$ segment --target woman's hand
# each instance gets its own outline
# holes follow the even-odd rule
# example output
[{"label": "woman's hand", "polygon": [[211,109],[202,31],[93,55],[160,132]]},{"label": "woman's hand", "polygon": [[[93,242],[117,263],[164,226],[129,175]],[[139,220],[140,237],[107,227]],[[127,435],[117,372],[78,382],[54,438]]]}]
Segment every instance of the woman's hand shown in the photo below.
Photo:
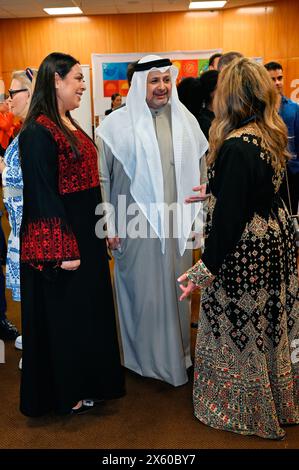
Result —
[{"label": "woman's hand", "polygon": [[193,291],[197,290],[198,288],[193,282],[189,280],[186,273],[185,273],[176,280],[180,283],[187,281],[188,281],[187,287],[186,285],[180,284],[180,288],[183,292],[179,299],[181,301],[185,299],[191,295]]},{"label": "woman's hand", "polygon": [[210,196],[206,194],[206,189],[207,185],[205,184],[202,185],[198,186],[192,188],[192,191],[196,192],[197,190],[199,193],[199,194],[195,196],[190,196],[185,199],[185,203],[190,204],[188,203],[201,202],[205,200]]},{"label": "woman's hand", "polygon": [[67,261],[63,261],[60,267],[65,270],[72,271],[74,271],[78,269],[80,265],[81,262],[79,258],[78,260]]},{"label": "woman's hand", "polygon": [[0,173],[2,174],[6,166],[5,161],[4,163],[4,158],[2,157],[0,157]]}]

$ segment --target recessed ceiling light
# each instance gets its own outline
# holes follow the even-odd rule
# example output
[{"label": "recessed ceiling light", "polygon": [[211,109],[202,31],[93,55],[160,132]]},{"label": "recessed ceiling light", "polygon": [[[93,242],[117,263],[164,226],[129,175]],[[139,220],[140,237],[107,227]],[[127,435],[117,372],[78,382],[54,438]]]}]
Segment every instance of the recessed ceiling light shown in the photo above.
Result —
[{"label": "recessed ceiling light", "polygon": [[45,8],[43,9],[47,14],[52,15],[72,15],[83,14],[83,11],[78,7],[60,7],[58,8]]},{"label": "recessed ceiling light", "polygon": [[190,2],[189,7],[189,9],[206,9],[221,8],[228,2],[226,1],[200,1],[196,2]]}]

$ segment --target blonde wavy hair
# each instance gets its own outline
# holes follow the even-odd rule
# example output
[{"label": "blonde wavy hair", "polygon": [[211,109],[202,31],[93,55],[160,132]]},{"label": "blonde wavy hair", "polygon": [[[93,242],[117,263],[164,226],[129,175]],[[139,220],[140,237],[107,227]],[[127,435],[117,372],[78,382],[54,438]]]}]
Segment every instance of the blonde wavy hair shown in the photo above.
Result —
[{"label": "blonde wavy hair", "polygon": [[11,78],[19,81],[22,87],[27,89],[29,94],[29,99],[27,105],[24,110],[24,116],[21,117],[25,118],[29,108],[31,99],[34,89],[38,70],[36,69],[31,68],[29,72],[32,72],[32,81],[26,73],[26,70],[19,70],[13,71],[12,76]]},{"label": "blonde wavy hair", "polygon": [[261,145],[270,153],[272,166],[277,171],[284,167],[290,157],[287,149],[288,139],[287,128],[277,112],[277,93],[266,69],[261,65],[247,58],[237,58],[233,62],[223,69],[219,75],[218,83],[214,101],[214,108],[215,116],[209,134],[210,148],[207,159],[209,166],[214,162],[225,139],[235,130],[243,126],[246,120],[252,119],[256,133],[261,139]]}]

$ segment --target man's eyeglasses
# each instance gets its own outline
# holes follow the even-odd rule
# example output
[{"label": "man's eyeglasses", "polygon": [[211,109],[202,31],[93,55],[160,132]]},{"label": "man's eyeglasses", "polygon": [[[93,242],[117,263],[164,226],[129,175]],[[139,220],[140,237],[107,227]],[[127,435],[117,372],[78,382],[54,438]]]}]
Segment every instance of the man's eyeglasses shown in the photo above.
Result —
[{"label": "man's eyeglasses", "polygon": [[27,91],[29,90],[26,88],[22,88],[24,89],[11,90],[13,89],[8,90],[9,96],[12,100],[14,96],[14,95],[20,92]]}]

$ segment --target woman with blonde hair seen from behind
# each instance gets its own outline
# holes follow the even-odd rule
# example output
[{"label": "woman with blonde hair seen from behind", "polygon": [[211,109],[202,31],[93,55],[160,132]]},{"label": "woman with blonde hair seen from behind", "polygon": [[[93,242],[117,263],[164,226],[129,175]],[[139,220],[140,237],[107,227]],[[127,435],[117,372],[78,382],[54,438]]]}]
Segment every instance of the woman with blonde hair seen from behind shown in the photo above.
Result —
[{"label": "woman with blonde hair seen from behind", "polygon": [[298,402],[298,386],[299,364],[292,360],[292,350],[299,335],[298,307],[299,297],[295,234],[289,215],[278,193],[288,160],[286,127],[276,112],[276,93],[265,69],[260,65],[245,58],[235,60],[220,73],[215,99],[215,119],[210,130],[210,151],[208,156],[210,189],[212,194],[205,250],[200,261],[179,278],[179,282],[188,281],[188,285],[181,285],[183,299],[197,288],[202,288],[201,309],[195,355],[193,399],[195,415],[202,422],[214,428],[271,439],[282,439],[286,433],[280,426],[299,423]]},{"label": "woman with blonde hair seen from behind", "polygon": [[[23,184],[22,175],[19,158],[19,136],[17,135],[5,152],[4,158],[0,163],[0,171],[2,175],[4,203],[9,215],[9,219],[11,230],[8,241],[8,247],[6,267],[6,287],[12,290],[12,298],[16,301],[20,301],[20,268],[19,253],[20,249],[19,236],[22,217],[23,199]],[[11,85],[9,91],[9,103],[11,108],[11,112],[22,121],[25,120],[29,107],[34,87],[37,70],[29,68],[25,70],[20,70],[13,72]],[[22,346],[21,336],[16,339],[16,345],[20,350]]]}]

